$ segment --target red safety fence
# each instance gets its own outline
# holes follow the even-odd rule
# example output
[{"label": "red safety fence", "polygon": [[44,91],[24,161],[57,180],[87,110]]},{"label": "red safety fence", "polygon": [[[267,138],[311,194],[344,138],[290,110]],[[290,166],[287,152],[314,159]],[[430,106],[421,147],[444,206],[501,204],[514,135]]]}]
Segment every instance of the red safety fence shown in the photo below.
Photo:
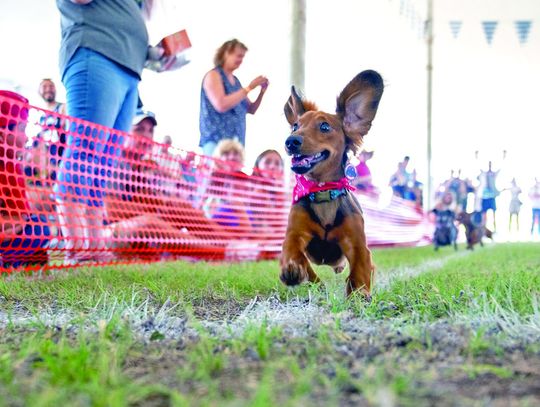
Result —
[{"label": "red safety fence", "polygon": [[[248,175],[246,171],[229,163],[159,144],[142,136],[129,134],[31,106],[22,98],[0,91],[0,272],[68,267],[81,264],[141,262],[168,259],[199,259],[217,261],[255,260],[276,258],[280,252],[291,201],[291,189],[281,175],[271,174]],[[396,198],[382,208],[376,198],[368,195],[357,195],[365,211],[367,237],[371,246],[414,245],[427,243],[434,227],[409,203]]]}]

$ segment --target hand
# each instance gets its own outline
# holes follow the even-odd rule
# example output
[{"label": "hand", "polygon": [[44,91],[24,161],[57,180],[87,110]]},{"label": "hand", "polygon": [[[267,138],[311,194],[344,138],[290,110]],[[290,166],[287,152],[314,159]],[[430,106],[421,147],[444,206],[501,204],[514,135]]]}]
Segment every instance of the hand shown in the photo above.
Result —
[{"label": "hand", "polygon": [[268,79],[265,77],[261,75],[258,76],[250,82],[249,87],[249,89],[254,89],[259,86],[261,86],[266,83],[267,84],[268,83]]},{"label": "hand", "polygon": [[267,78],[266,81],[261,84],[261,88],[263,92],[268,88],[269,84],[269,80]]},{"label": "hand", "polygon": [[147,59],[151,61],[158,61],[163,57],[164,53],[164,48],[158,45],[159,46],[149,46],[147,52]]}]

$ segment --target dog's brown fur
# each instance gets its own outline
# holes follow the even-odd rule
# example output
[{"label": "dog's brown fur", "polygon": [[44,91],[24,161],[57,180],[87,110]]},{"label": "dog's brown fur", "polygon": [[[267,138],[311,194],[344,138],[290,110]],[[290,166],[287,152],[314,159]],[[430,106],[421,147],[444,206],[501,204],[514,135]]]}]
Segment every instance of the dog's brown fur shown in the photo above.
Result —
[{"label": "dog's brown fur", "polygon": [[[320,281],[309,262],[331,265],[336,273],[343,271],[348,260],[350,271],[346,287],[347,296],[359,289],[366,297],[370,295],[374,270],[371,253],[367,246],[361,206],[353,195],[349,193],[332,201],[317,203],[302,199],[291,208],[280,262],[281,272],[280,278],[287,285],[296,285],[305,281],[316,282]],[[313,155],[325,151],[329,153],[326,159],[317,163],[303,174],[308,180],[320,182],[330,182],[337,181],[344,177],[344,163],[348,150],[357,153],[362,143],[363,136],[367,134],[374,118],[383,92],[383,81],[376,71],[363,71],[350,81],[338,97],[336,115],[317,110],[314,104],[302,100],[295,91],[294,86],[284,109],[286,117],[292,128],[291,137],[296,137],[301,144],[298,150],[292,151],[287,144],[287,154]],[[322,132],[321,125],[324,121],[330,125],[330,131]]]},{"label": "dog's brown fur", "polygon": [[493,232],[483,225],[475,225],[472,220],[472,213],[468,213],[463,211],[457,215],[456,220],[464,225],[467,243],[467,249],[472,250],[474,249],[474,245],[477,244],[483,245],[482,239],[484,236],[493,240]]}]

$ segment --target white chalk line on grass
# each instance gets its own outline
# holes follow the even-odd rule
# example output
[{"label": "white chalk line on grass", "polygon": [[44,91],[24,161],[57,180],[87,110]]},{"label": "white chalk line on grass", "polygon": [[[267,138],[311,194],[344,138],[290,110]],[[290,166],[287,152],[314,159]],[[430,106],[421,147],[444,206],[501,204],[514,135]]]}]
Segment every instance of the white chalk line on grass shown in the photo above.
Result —
[{"label": "white chalk line on grass", "polygon": [[[81,329],[88,332],[97,332],[103,324],[113,321],[128,325],[136,338],[149,342],[154,334],[158,333],[160,337],[171,339],[183,337],[189,338],[197,335],[196,329],[188,325],[188,318],[184,315],[177,315],[176,309],[179,304],[173,304],[168,300],[158,309],[150,305],[150,299],[148,298],[137,305],[135,301],[137,295],[134,293],[130,301],[119,301],[115,299],[110,299],[105,296],[90,310],[78,313],[68,309],[55,307],[43,307],[34,313],[17,306],[12,312],[0,311],[0,329],[11,327],[24,327],[33,328],[46,327],[76,332]],[[2,304],[2,299],[0,295],[0,308]]]},{"label": "white chalk line on grass", "polygon": [[[294,298],[285,302],[273,297],[266,299],[254,299],[234,321],[208,322],[207,326],[214,331],[231,332],[243,332],[247,327],[264,322],[270,327],[278,327],[284,330],[286,334],[294,336],[309,335],[321,326],[335,324],[336,315],[329,312],[328,307],[318,305],[322,302],[329,303],[328,298],[322,298],[323,294],[316,292],[310,292],[311,296],[307,299]],[[429,260],[415,267],[400,267],[385,273],[376,279],[374,293],[382,289],[386,289],[395,281],[413,277],[429,271],[440,269],[451,260],[469,255],[471,253],[461,251],[441,259]],[[344,297],[344,288],[339,288],[340,294]],[[327,296],[336,294],[328,292]],[[345,298],[336,300],[343,302]],[[369,326],[374,325],[370,321]]]},{"label": "white chalk line on grass", "polygon": [[[308,298],[293,298],[284,302],[274,296],[263,299],[255,297],[237,318],[224,321],[192,321],[185,315],[178,315],[177,308],[179,304],[173,304],[167,301],[158,310],[151,305],[149,300],[137,301],[138,293],[133,293],[131,299],[121,301],[104,295],[92,309],[80,314],[70,310],[51,307],[45,307],[35,312],[31,312],[21,307],[15,307],[12,312],[1,311],[3,299],[0,295],[0,329],[10,326],[58,327],[70,330],[84,329],[91,331],[97,330],[102,320],[108,322],[116,318],[130,326],[136,337],[147,342],[157,332],[160,338],[173,339],[195,337],[199,335],[199,327],[203,327],[210,335],[225,339],[242,337],[247,330],[263,325],[268,329],[278,328],[284,336],[292,338],[310,337],[317,334],[322,328],[335,329],[338,325],[340,330],[351,333],[374,334],[384,327],[401,326],[399,319],[381,320],[369,320],[355,315],[347,309],[337,312],[331,312],[328,297],[330,293],[311,291]],[[443,321],[439,320],[436,324],[453,322],[475,328],[486,325],[517,338],[540,340],[540,313],[537,300],[533,299],[534,315],[524,317],[515,312],[499,306],[494,313],[485,303],[476,303],[476,310],[466,315],[455,315]],[[377,282],[378,290],[389,288],[393,282],[443,268],[451,260],[467,256],[469,252],[460,252],[441,259],[429,260],[416,267],[403,267],[381,275]],[[416,322],[426,327],[430,325]]]},{"label": "white chalk line on grass", "polygon": [[[227,322],[200,321],[195,324],[203,327],[207,335],[221,340],[242,339],[249,330],[263,326],[267,332],[278,327],[280,337],[291,339],[316,338],[322,330],[336,332],[361,346],[391,338],[404,337],[400,332],[415,331],[417,337],[437,336],[451,346],[462,344],[468,339],[459,333],[465,328],[472,332],[477,332],[482,329],[501,344],[509,346],[540,343],[540,311],[538,305],[538,300],[534,300],[534,314],[525,317],[512,310],[500,308],[495,312],[489,311],[488,307],[480,304],[467,315],[458,315],[428,323],[419,321],[412,323],[398,319],[378,320],[370,320],[359,317],[348,310],[334,313],[310,300],[294,299],[285,304],[274,298],[254,301],[250,308],[234,320]],[[60,309],[45,309],[40,311],[38,315],[22,310],[16,310],[9,314],[0,310],[0,330],[9,326],[33,328],[44,327],[77,333],[81,330],[88,332],[97,332],[100,327],[116,318],[127,325],[136,339],[148,343],[156,338],[175,341],[193,341],[201,335],[201,331],[185,316],[175,315],[175,305],[166,303],[160,309],[151,309],[146,302],[137,306],[130,306],[126,304],[106,305],[82,316],[68,310]],[[337,348],[344,343],[334,343]],[[498,340],[497,334],[504,334]]]},{"label": "white chalk line on grass", "polygon": [[[294,326],[309,331],[313,326],[317,326],[327,321],[327,309],[318,305],[320,298],[315,299],[311,297],[307,299],[294,298],[284,303],[274,296],[264,300],[255,297],[237,318],[231,322],[209,322],[205,324],[210,328],[218,325],[247,326],[252,322],[266,321],[270,325],[288,327]],[[136,295],[135,293],[129,301],[121,301],[115,298],[102,297],[90,312],[95,320],[103,319],[110,320],[114,314],[118,314],[125,318],[136,320],[146,320],[151,319],[159,324],[177,305],[172,306],[168,301],[158,310],[153,315],[149,307],[148,299],[140,305],[135,305]],[[50,307],[43,307],[33,312],[26,310],[21,307],[15,307],[13,311],[9,313],[0,309],[0,328],[9,324],[18,325],[28,325],[63,326],[81,316],[68,310],[61,310]],[[401,267],[383,274],[377,278],[375,291],[388,288],[395,281],[416,276],[425,272],[440,269],[450,260],[467,255],[467,252],[460,252],[441,259],[429,260],[416,267]],[[3,300],[0,295],[0,306]]]},{"label": "white chalk line on grass", "polygon": [[468,250],[466,251],[459,251],[440,259],[430,259],[416,266],[402,266],[380,275],[376,273],[375,278],[375,286],[374,291],[376,292],[383,289],[388,289],[392,283],[398,280],[402,280],[412,278],[424,273],[432,271],[436,271],[444,267],[449,262],[456,259],[468,256],[474,252]]},{"label": "white chalk line on grass", "polygon": [[[331,313],[328,297],[336,293],[322,293],[313,291],[308,299],[300,298],[294,298],[285,302],[275,297],[264,299],[255,298],[238,317],[231,321],[207,321],[203,324],[213,333],[225,337],[241,336],[246,330],[253,326],[259,326],[263,323],[269,328],[280,328],[286,337],[307,337],[315,334],[323,327],[334,328],[339,325],[341,330],[361,332],[368,335],[377,331],[383,326],[395,325],[399,326],[401,322],[397,319],[391,320],[370,320],[356,316],[348,310]],[[532,316],[524,317],[513,311],[509,311],[499,306],[496,313],[490,312],[487,306],[477,303],[480,312],[472,312],[467,316],[461,315],[439,321],[435,324],[455,322],[475,328],[488,324],[516,337],[536,338],[540,339],[540,313],[537,305]],[[426,272],[435,272],[441,269],[450,261],[470,255],[470,251],[460,251],[440,259],[429,260],[415,267],[401,267],[381,275],[376,282],[376,288],[375,293],[380,290],[388,289],[394,282],[414,277]]]},{"label": "white chalk line on grass", "polygon": [[[310,293],[310,297],[306,299],[294,298],[284,303],[275,297],[264,299],[254,298],[238,317],[231,321],[201,321],[201,325],[212,333],[222,336],[235,336],[252,326],[264,323],[270,328],[281,328],[290,336],[310,336],[322,326],[335,324],[336,315],[328,312],[328,308],[319,305],[322,299],[318,293]],[[86,313],[86,318],[94,322],[101,320],[109,321],[115,315],[130,323],[133,329],[146,337],[157,331],[166,337],[175,336],[186,329],[187,318],[173,315],[174,306],[167,302],[157,311],[150,309],[148,299],[137,306],[135,293],[129,301],[120,301],[115,298],[102,297],[93,309]],[[75,325],[69,322],[76,321],[79,316],[70,311],[44,307],[34,314],[19,307],[8,313],[0,310],[0,328],[9,325],[59,326],[63,327],[70,326],[72,330]],[[378,287],[387,287],[394,281],[415,276],[427,271],[441,268],[451,259],[463,256],[467,253],[461,252],[441,259],[429,260],[416,267],[403,267],[382,275],[377,283]]]}]

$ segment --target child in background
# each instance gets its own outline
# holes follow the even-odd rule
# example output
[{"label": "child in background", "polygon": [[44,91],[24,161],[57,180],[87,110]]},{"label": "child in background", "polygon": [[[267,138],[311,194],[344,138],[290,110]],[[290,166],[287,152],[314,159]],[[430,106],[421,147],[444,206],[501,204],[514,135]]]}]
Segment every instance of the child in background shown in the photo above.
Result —
[{"label": "child in background", "polygon": [[529,193],[529,197],[531,201],[532,212],[531,236],[534,232],[534,227],[536,223],[537,225],[538,235],[540,235],[540,180],[535,177],[535,185],[530,189]]},{"label": "child in background", "polygon": [[216,168],[212,172],[207,192],[208,196],[204,208],[207,217],[214,220],[219,224],[235,231],[240,234],[247,232],[252,228],[246,203],[246,198],[248,187],[248,176],[242,170],[244,162],[244,151],[243,147],[239,142],[230,139],[226,139],[219,142],[214,155]]},{"label": "child in background", "polygon": [[520,232],[519,231],[519,215],[522,204],[521,199],[520,201],[519,196],[522,192],[521,188],[518,186],[515,178],[513,178],[511,182],[511,186],[502,190],[508,190],[511,195],[511,200],[509,206],[509,232],[511,232],[512,220],[515,217],[516,227],[516,231]]},{"label": "child in background", "polygon": [[252,181],[254,186],[250,205],[253,211],[261,212],[262,208],[266,208],[270,212],[272,208],[276,209],[280,209],[284,208],[289,200],[288,199],[284,189],[284,163],[282,158],[276,150],[269,149],[261,153],[256,159],[254,164]]},{"label": "child in background", "polygon": [[283,159],[277,151],[273,150],[266,150],[259,155],[255,161],[252,179],[253,185],[252,198],[250,206],[250,212],[254,228],[257,228],[257,238],[260,239],[260,246],[259,259],[265,259],[274,257],[276,252],[281,250],[281,246],[287,225],[287,214],[289,210],[289,203],[291,199],[284,187],[284,166]]},{"label": "child in background", "polygon": [[451,191],[445,191],[440,200],[435,206],[435,208],[431,211],[435,217],[435,229],[433,237],[433,244],[436,251],[440,246],[453,245],[455,250],[457,247],[456,242],[458,230],[455,224],[456,215],[455,211],[456,205],[456,201],[454,195]]}]

